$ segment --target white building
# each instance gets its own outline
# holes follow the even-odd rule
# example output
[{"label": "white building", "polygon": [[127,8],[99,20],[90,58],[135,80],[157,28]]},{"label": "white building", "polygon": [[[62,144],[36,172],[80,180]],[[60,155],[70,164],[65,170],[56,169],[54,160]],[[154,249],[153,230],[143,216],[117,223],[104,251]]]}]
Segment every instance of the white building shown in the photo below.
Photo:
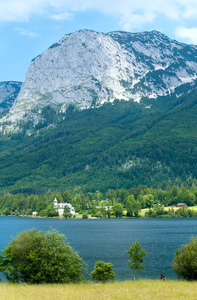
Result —
[{"label": "white building", "polygon": [[97,209],[101,209],[104,208],[106,210],[111,210],[112,208],[112,206],[96,206]]},{"label": "white building", "polygon": [[70,211],[71,214],[74,215],[75,215],[75,208],[69,203],[58,203],[57,199],[55,197],[54,202],[54,206],[58,212],[60,216],[62,216],[64,212],[64,209],[66,206],[69,207]]}]

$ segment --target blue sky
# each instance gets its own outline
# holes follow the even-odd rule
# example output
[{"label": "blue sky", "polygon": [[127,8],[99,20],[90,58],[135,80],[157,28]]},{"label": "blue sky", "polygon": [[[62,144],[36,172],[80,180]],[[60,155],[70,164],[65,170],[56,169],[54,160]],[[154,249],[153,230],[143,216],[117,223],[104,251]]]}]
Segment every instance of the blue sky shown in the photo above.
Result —
[{"label": "blue sky", "polygon": [[123,0],[119,1],[115,0],[15,0],[0,0],[0,81],[24,81],[27,69],[32,59],[47,49],[52,44],[58,41],[64,35],[82,29],[89,29],[102,32],[119,31],[140,32],[144,31],[157,30],[178,41],[191,44],[197,44],[197,0]]}]

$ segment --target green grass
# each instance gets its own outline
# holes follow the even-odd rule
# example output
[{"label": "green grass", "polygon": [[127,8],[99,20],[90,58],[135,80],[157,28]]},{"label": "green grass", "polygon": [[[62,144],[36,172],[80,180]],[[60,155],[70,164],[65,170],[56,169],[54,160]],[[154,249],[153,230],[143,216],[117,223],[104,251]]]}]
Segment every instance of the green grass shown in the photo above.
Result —
[{"label": "green grass", "polygon": [[[142,217],[144,217],[146,212],[150,211],[149,210],[149,208],[144,208],[146,209],[142,209],[140,215]],[[191,210],[197,212],[197,206],[191,206],[193,207],[187,207]],[[165,212],[166,211],[170,211],[169,210],[171,207],[164,207]],[[179,207],[172,207],[173,209],[175,211],[179,209]]]},{"label": "green grass", "polygon": [[43,299],[41,300],[66,299],[78,299],[83,300],[104,299],[145,299],[149,300],[156,299],[188,299],[197,299],[197,282],[176,281],[140,280],[138,281],[129,281],[101,284],[90,283],[80,284],[42,285],[12,284],[8,284],[4,283],[0,284],[0,299],[6,300],[15,299],[35,300]]}]

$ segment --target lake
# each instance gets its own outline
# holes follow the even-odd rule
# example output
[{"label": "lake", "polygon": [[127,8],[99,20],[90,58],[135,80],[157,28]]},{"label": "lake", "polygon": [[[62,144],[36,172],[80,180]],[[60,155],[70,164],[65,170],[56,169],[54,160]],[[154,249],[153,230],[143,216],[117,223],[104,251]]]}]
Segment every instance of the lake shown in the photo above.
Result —
[{"label": "lake", "polygon": [[114,271],[117,275],[116,280],[124,280],[132,278],[132,272],[129,268],[127,263],[129,258],[127,251],[136,239],[139,241],[143,248],[148,253],[144,260],[145,270],[137,274],[137,278],[145,278],[158,279],[161,272],[169,279],[177,279],[176,274],[172,271],[171,266],[172,261],[176,249],[181,247],[182,244],[188,243],[192,236],[197,236],[197,218],[181,218],[159,219],[65,219],[48,219],[17,217],[10,217],[0,216],[0,249],[4,249],[10,241],[11,237],[15,237],[21,231],[35,228],[39,230],[45,231],[49,230],[51,226],[66,236],[68,241],[73,249],[78,252],[85,262],[89,265],[88,269],[89,273],[94,269],[94,265],[96,261],[101,260],[114,264]]}]

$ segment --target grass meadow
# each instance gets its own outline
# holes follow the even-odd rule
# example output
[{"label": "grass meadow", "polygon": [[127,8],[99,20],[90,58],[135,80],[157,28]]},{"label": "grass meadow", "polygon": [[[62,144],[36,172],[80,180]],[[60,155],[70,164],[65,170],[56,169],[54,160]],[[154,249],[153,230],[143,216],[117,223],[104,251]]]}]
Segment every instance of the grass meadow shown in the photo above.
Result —
[{"label": "grass meadow", "polygon": [[128,281],[111,283],[101,284],[92,283],[74,284],[56,284],[52,285],[48,284],[42,285],[13,284],[5,283],[0,283],[0,299],[7,300],[40,300],[67,299],[83,300],[122,299],[145,299],[149,300],[158,299],[160,300],[165,299],[185,299],[190,300],[197,299],[197,282],[178,281],[168,280],[170,281],[150,280],[139,280],[135,281]]}]

